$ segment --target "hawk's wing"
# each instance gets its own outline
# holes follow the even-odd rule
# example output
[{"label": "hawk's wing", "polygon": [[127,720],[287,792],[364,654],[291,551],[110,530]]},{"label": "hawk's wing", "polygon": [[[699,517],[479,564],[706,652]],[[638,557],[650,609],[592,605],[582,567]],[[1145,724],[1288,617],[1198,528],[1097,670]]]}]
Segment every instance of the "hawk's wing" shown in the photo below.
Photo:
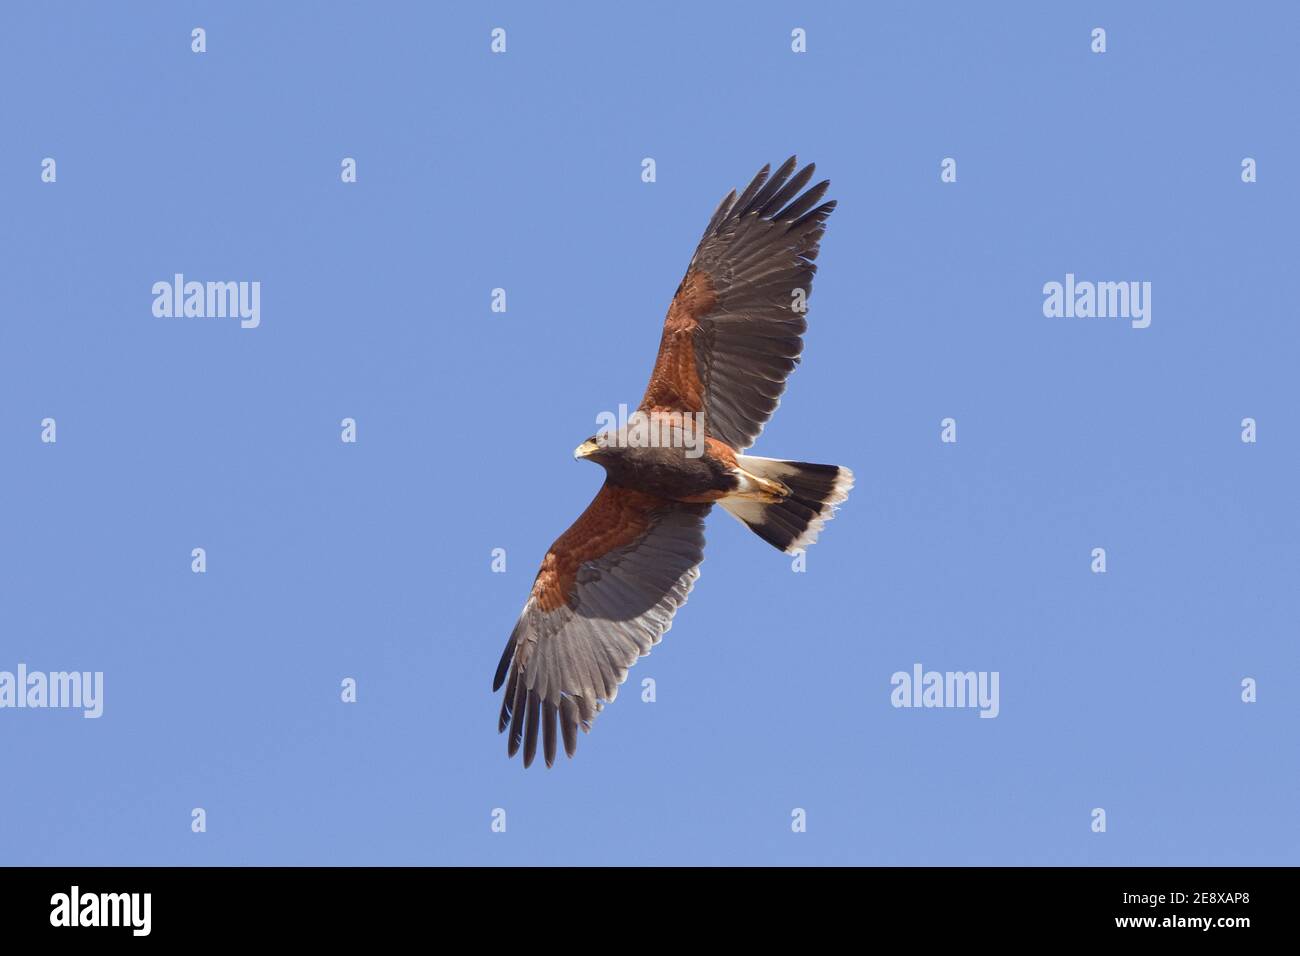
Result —
[{"label": "hawk's wing", "polygon": [[751,445],[773,412],[802,350],[802,335],[806,328],[803,310],[816,269],[814,262],[834,200],[817,205],[830,184],[825,180],[800,195],[816,168],[811,164],[792,176],[797,160],[791,156],[770,179],[765,165],[738,199],[733,190],[715,211],[668,310],[658,356],[641,409],[704,412],[705,433],[740,451]]},{"label": "hawk's wing", "polygon": [[508,751],[512,757],[523,743],[525,767],[534,760],[540,731],[547,766],[555,760],[557,723],[569,757],[575,752],[578,726],[587,731],[604,702],[613,701],[630,665],[660,640],[694,583],[704,551],[703,520],[710,505],[685,505],[606,483],[578,520],[553,544],[544,559],[530,595],[507,644],[495,676],[493,690],[507,682],[498,730],[509,728]]}]

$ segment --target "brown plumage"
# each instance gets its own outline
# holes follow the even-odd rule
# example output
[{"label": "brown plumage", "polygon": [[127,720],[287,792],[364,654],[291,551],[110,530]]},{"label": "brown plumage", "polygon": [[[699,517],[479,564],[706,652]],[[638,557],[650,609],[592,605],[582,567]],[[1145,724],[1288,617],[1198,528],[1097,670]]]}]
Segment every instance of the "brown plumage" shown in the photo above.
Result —
[{"label": "brown plumage", "polygon": [[634,426],[592,437],[574,453],[606,468],[606,483],[582,515],[549,549],[497,669],[492,689],[506,688],[499,719],[511,757],[522,748],[525,767],[535,759],[539,738],[547,766],[554,763],[559,739],[572,757],[579,727],[586,732],[605,703],[613,701],[629,667],[662,638],[697,578],[704,547],[703,521],[715,501],[776,547],[791,553],[811,543],[853,484],[848,468],[743,456],[771,416],[802,350],[806,324],[802,306],[811,290],[819,244],[835,201],[819,203],[830,183],[824,181],[803,192],[815,169],[811,164],[799,172],[793,156],[771,176],[766,165],[739,196],[732,190],[715,211],[670,305],[653,371],[639,410],[661,441],[648,444]]}]

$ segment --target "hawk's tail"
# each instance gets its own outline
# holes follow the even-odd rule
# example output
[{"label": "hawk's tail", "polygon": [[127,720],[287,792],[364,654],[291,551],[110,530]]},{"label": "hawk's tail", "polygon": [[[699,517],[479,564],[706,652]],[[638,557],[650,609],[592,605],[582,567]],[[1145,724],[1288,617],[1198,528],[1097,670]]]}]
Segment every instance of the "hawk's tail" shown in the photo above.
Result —
[{"label": "hawk's tail", "polygon": [[815,542],[824,523],[833,517],[836,507],[846,499],[855,479],[848,468],[832,465],[787,461],[750,456],[737,455],[737,465],[742,473],[741,494],[725,497],[718,503],[770,544],[787,553],[801,550]]}]

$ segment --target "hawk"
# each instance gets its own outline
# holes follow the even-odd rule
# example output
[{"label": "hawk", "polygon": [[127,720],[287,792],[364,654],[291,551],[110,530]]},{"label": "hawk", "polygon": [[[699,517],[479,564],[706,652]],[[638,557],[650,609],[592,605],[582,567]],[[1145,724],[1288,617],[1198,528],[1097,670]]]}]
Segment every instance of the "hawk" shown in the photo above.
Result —
[{"label": "hawk", "polygon": [[495,672],[493,691],[505,686],[498,731],[508,731],[508,753],[512,758],[522,747],[525,768],[534,762],[540,738],[547,767],[554,765],[559,737],[572,758],[579,728],[586,732],[605,703],[613,701],[631,665],[660,641],[696,581],[703,556],[705,517],[716,502],[777,549],[791,554],[811,544],[853,485],[848,468],[744,455],[772,414],[802,351],[807,297],[825,224],[836,202],[822,202],[829,180],[804,190],[816,169],[812,163],[797,172],[793,156],[772,175],[765,165],[740,195],[730,191],[713,214],[668,309],[658,354],[644,398],[628,423],[593,436],[576,448],[575,457],[603,465],[607,478],[592,503],[548,550]]}]

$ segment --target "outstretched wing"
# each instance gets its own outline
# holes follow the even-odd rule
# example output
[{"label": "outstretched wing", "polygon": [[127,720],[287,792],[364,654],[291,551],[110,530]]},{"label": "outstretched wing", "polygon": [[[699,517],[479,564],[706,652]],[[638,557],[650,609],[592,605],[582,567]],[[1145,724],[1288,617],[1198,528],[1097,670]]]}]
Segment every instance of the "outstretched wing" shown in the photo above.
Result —
[{"label": "outstretched wing", "polygon": [[733,190],[715,211],[669,308],[656,363],[641,409],[705,413],[705,433],[738,450],[749,448],[773,412],[803,348],[804,314],[825,222],[837,203],[818,203],[830,185],[824,180],[801,194],[816,168],[811,163],[792,177],[797,161],[792,155],[769,180],[769,166],[764,166],[738,199]]},{"label": "outstretched wing", "polygon": [[545,557],[529,597],[502,656],[493,684],[494,691],[507,683],[498,726],[502,732],[509,726],[508,753],[513,757],[523,743],[525,767],[534,761],[540,732],[547,766],[555,760],[557,723],[568,755],[575,753],[578,727],[587,732],[605,702],[613,701],[629,667],[658,643],[693,585],[704,553],[703,519],[710,506],[681,504],[606,483],[582,515],[552,546]]}]

